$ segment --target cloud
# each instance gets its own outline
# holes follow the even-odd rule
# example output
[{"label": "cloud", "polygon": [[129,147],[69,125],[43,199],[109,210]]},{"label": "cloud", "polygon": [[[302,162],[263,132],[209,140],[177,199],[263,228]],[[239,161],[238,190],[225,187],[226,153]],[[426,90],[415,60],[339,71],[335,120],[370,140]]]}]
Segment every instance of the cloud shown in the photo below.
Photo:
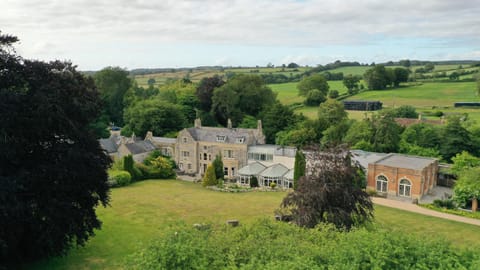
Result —
[{"label": "cloud", "polygon": [[[304,47],[341,46],[365,46],[382,44],[384,39],[411,39],[420,38],[427,39],[450,46],[472,46],[480,44],[479,30],[480,20],[480,4],[478,0],[426,0],[413,2],[409,0],[386,1],[376,0],[341,1],[335,0],[308,0],[304,1],[284,0],[227,0],[223,1],[211,0],[165,0],[161,1],[133,0],[110,1],[106,0],[52,0],[48,1],[32,0],[2,0],[2,7],[0,11],[0,23],[3,32],[7,32],[17,35],[28,44],[39,42],[48,43],[57,48],[74,48],[81,51],[84,46],[90,48],[96,44],[137,43],[178,44],[194,42],[204,44],[225,45]],[[26,46],[25,50],[38,55],[38,50]]]}]

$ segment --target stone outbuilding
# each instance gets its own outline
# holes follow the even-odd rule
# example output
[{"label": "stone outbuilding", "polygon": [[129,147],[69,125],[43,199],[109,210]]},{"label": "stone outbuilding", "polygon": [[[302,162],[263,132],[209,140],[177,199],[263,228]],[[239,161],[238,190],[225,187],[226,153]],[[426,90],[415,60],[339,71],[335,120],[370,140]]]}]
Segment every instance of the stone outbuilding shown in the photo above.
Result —
[{"label": "stone outbuilding", "polygon": [[367,152],[354,150],[352,151],[354,159],[360,163],[366,170],[367,190],[375,190],[377,194],[389,197],[397,197],[415,199],[420,199],[430,191],[437,185],[437,179],[439,166],[438,159],[432,158],[422,157],[392,153],[388,154]]}]

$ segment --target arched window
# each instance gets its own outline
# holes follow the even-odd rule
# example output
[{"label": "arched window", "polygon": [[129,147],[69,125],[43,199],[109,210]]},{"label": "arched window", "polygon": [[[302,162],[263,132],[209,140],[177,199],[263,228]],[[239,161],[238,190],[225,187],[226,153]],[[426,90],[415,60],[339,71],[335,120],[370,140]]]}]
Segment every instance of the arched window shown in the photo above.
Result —
[{"label": "arched window", "polygon": [[388,184],[388,180],[385,176],[381,175],[378,175],[376,181],[376,191],[379,192],[386,193],[388,189],[387,190]]},{"label": "arched window", "polygon": [[409,197],[411,196],[411,183],[409,180],[405,179],[401,179],[399,183],[399,194],[400,196]]}]

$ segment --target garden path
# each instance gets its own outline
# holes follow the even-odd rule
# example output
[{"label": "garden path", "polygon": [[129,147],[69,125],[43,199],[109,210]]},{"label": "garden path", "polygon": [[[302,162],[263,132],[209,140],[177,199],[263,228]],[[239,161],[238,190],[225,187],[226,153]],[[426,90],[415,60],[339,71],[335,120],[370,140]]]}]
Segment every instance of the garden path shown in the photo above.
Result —
[{"label": "garden path", "polygon": [[403,210],[417,213],[425,215],[432,216],[464,223],[480,226],[480,220],[461,216],[450,214],[444,213],[421,207],[415,204],[399,201],[382,198],[376,197],[371,197],[374,204],[395,208]]}]

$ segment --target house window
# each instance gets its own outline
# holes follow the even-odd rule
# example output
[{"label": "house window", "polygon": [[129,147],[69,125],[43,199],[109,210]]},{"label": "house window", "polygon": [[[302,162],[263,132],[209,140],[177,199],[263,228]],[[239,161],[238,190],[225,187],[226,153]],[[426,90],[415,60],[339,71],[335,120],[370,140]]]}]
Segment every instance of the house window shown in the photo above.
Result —
[{"label": "house window", "polygon": [[229,158],[234,158],[234,151],[232,150],[224,150],[224,157]]},{"label": "house window", "polygon": [[379,175],[376,180],[376,190],[377,192],[381,192],[386,193],[387,191],[388,183],[388,179],[384,176],[383,175]]},{"label": "house window", "polygon": [[191,170],[192,168],[192,164],[188,164],[188,170]]},{"label": "house window", "polygon": [[178,167],[179,165],[179,169],[183,170],[183,163],[179,163]]},{"label": "house window", "polygon": [[204,153],[203,156],[204,158],[202,159],[207,160],[207,153]]},{"label": "house window", "polygon": [[232,176],[235,176],[235,167],[233,167],[232,166],[231,171]]},{"label": "house window", "polygon": [[245,137],[237,137],[235,142],[238,143],[244,143],[245,141]]},{"label": "house window", "polygon": [[219,142],[225,142],[226,138],[226,136],[221,135],[217,135],[216,137],[216,141]]},{"label": "house window", "polygon": [[248,159],[253,160],[268,161],[272,161],[273,159],[273,154],[261,153],[248,153]]},{"label": "house window", "polygon": [[208,160],[211,160],[211,154],[208,155]]},{"label": "house window", "polygon": [[228,176],[228,167],[224,167],[224,175],[227,176]]},{"label": "house window", "polygon": [[405,179],[401,179],[399,185],[399,195],[405,197],[410,197],[411,195],[411,184],[409,180]]},{"label": "house window", "polygon": [[189,152],[187,151],[182,151],[182,156],[185,157],[189,157]]},{"label": "house window", "polygon": [[185,137],[183,137],[183,143],[186,143],[187,142],[187,138]]},{"label": "house window", "polygon": [[203,148],[206,152],[207,149],[207,146],[203,146]]}]

